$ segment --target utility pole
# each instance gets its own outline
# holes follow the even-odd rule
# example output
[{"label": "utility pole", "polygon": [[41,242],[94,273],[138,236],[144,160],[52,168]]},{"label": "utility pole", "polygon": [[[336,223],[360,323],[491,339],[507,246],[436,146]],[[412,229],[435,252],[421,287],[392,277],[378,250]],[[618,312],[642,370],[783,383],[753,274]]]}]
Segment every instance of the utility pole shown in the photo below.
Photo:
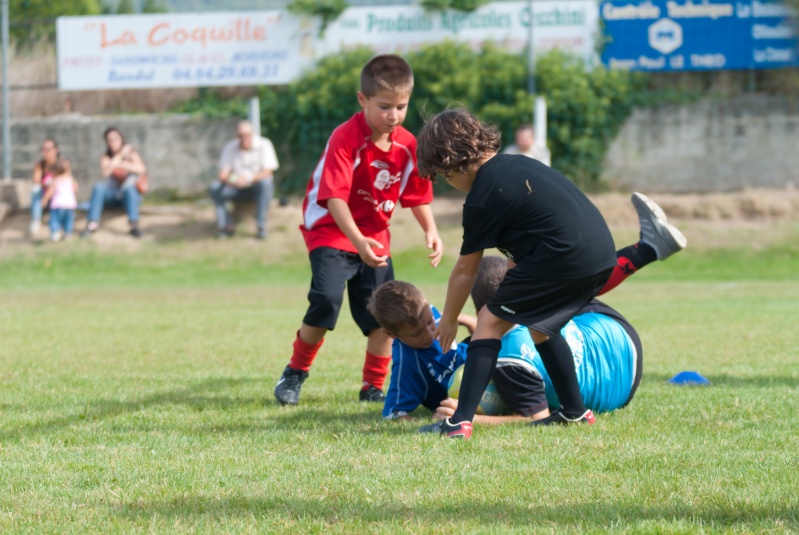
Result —
[{"label": "utility pole", "polygon": [[3,175],[7,181],[11,178],[11,145],[10,141],[9,104],[8,58],[9,42],[9,0],[2,0],[2,103],[3,112],[2,121],[3,149]]}]

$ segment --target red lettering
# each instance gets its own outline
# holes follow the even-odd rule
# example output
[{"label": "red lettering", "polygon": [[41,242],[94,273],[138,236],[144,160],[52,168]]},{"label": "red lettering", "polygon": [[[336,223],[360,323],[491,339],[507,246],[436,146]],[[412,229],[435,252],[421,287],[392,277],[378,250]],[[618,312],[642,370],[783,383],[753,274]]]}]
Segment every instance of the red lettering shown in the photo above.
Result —
[{"label": "red lettering", "polygon": [[169,39],[168,35],[162,39],[156,41],[155,35],[157,31],[163,30],[167,30],[169,27],[169,23],[164,22],[156,25],[151,30],[148,36],[148,43],[153,46],[160,46],[166,43]]}]

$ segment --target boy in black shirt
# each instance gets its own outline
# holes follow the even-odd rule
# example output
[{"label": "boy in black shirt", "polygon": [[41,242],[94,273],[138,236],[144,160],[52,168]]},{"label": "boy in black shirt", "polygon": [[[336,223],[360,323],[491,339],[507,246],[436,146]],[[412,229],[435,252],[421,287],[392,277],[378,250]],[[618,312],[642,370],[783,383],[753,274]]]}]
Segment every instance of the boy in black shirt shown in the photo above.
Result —
[{"label": "boy in black shirt", "polygon": [[501,134],[492,126],[484,124],[463,108],[439,113],[425,125],[418,137],[418,167],[421,176],[442,175],[451,186],[467,193],[463,213],[464,238],[459,258],[450,276],[444,310],[436,334],[442,347],[450,347],[457,333],[457,320],[477,276],[484,249],[496,247],[508,258],[510,268],[495,294],[479,314],[476,328],[468,348],[458,407],[452,417],[419,430],[456,438],[470,438],[473,420],[478,404],[495,368],[502,335],[515,323],[527,326],[561,403],[561,408],[536,424],[595,423],[594,414],[585,407],[579,388],[572,353],[560,330],[579,311],[592,300],[607,282],[616,264],[615,246],[606,222],[591,201],[567,178],[544,164],[524,156],[498,154]]}]

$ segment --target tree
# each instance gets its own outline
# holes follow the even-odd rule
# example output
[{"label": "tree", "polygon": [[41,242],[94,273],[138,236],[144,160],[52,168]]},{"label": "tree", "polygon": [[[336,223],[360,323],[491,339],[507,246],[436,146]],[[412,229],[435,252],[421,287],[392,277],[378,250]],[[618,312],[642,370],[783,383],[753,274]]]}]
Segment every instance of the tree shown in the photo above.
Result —
[{"label": "tree", "polygon": [[9,6],[10,16],[10,36],[17,45],[25,44],[31,45],[42,39],[54,40],[55,34],[55,18],[61,16],[95,15],[101,13],[101,5],[100,0],[72,0],[68,2],[56,2],[52,0],[10,0]]},{"label": "tree", "polygon": [[163,13],[168,12],[168,8],[159,0],[144,0],[141,11],[143,13]]}]

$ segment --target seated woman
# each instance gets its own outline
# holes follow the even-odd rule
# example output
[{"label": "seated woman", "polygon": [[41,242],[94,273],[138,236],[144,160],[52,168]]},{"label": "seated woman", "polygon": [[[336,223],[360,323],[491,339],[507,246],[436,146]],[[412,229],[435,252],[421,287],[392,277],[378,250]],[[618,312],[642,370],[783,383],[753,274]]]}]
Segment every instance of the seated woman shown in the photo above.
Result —
[{"label": "seated woman", "polygon": [[88,222],[85,230],[80,235],[84,237],[90,235],[98,229],[100,218],[105,207],[114,208],[124,208],[128,217],[131,235],[137,238],[141,236],[141,230],[139,226],[139,208],[141,197],[144,192],[147,169],[139,153],[130,145],[125,143],[124,135],[115,127],[110,127],[103,133],[106,144],[106,151],[101,160],[101,171],[106,181],[95,184],[91,196],[87,218]]},{"label": "seated woman", "polygon": [[32,175],[33,183],[31,199],[31,219],[29,231],[31,236],[36,236],[41,226],[44,206],[42,199],[53,179],[53,174],[50,168],[58,159],[60,155],[57,142],[53,139],[47,138],[42,143],[40,150],[40,159],[34,166]]}]

